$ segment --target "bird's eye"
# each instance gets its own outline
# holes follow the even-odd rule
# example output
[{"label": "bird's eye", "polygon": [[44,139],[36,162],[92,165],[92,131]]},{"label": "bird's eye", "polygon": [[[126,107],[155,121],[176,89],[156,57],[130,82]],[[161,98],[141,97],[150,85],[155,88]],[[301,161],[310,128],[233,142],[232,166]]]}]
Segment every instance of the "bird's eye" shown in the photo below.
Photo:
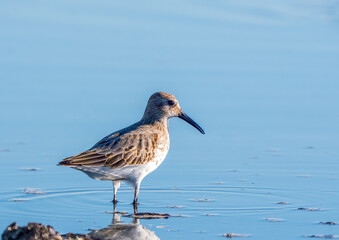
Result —
[{"label": "bird's eye", "polygon": [[174,101],[170,100],[168,100],[168,105],[173,106],[175,104]]}]

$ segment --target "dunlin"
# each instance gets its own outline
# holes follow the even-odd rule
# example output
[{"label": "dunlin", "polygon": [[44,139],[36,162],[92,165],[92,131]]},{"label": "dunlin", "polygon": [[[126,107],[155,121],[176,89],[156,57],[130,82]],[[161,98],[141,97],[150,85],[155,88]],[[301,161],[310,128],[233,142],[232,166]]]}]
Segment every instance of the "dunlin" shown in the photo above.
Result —
[{"label": "dunlin", "polygon": [[62,160],[59,165],[71,167],[84,172],[91,178],[101,180],[109,180],[113,182],[113,189],[114,195],[113,202],[117,203],[116,193],[121,181],[128,181],[134,188],[134,199],[133,203],[136,207],[138,197],[140,184],[144,177],[156,169],[162,162],[165,158],[169,149],[170,143],[168,128],[168,119],[174,117],[178,117],[184,120],[196,128],[204,135],[204,132],[202,128],[182,111],[177,99],[173,95],[163,92],[156,92],[149,99],[142,119],[136,123],[128,127],[115,132],[105,137],[88,150],[74,156]]}]

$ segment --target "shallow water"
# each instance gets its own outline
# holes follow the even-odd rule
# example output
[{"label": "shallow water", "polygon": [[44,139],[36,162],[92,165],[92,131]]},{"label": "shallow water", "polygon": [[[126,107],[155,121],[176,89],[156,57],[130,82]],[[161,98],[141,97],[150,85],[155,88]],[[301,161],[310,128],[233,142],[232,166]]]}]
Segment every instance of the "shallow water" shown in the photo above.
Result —
[{"label": "shallow water", "polygon": [[[141,116],[149,95],[158,90],[167,91],[177,96],[184,111],[204,128],[206,135],[202,135],[182,120],[170,119],[171,149],[164,163],[154,172],[145,178],[141,186],[139,212],[169,213],[169,219],[143,219],[139,221],[145,232],[151,231],[161,239],[221,239],[224,233],[248,234],[251,239],[301,239],[308,235],[339,235],[339,226],[318,224],[321,222],[339,222],[339,162],[338,60],[339,55],[338,14],[339,4],[334,1],[257,1],[255,5],[249,1],[218,1],[214,2],[194,1],[150,1],[147,5],[135,1],[133,5],[123,2],[52,2],[35,1],[22,3],[0,2],[1,35],[0,42],[0,100],[1,106],[0,137],[0,230],[16,220],[20,226],[32,221],[51,225],[61,233],[74,232],[83,233],[105,228],[112,223],[112,183],[94,181],[81,172],[55,165],[62,159],[87,149],[107,134],[137,121]],[[132,189],[124,184],[118,192],[117,210],[132,213]],[[133,223],[133,218],[121,217],[122,224]],[[35,188],[44,194],[26,194],[36,192]]]}]

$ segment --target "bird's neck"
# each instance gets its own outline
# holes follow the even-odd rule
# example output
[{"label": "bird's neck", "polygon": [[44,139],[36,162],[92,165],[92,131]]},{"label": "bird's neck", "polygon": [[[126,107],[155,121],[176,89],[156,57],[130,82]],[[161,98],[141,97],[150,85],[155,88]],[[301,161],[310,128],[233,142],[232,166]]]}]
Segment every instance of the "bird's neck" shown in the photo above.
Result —
[{"label": "bird's neck", "polygon": [[168,132],[168,117],[166,116],[161,116],[157,115],[157,116],[144,115],[140,122],[141,124],[152,125],[162,130],[166,130],[164,131]]}]

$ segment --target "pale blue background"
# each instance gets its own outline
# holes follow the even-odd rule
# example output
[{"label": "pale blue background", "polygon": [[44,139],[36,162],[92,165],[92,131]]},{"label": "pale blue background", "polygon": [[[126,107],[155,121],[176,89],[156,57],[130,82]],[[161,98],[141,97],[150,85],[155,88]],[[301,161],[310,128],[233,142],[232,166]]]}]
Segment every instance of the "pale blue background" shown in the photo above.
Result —
[{"label": "pale blue background", "polygon": [[[319,221],[339,221],[338,199],[339,99],[339,5],[337,1],[324,0],[270,1],[254,1],[1,1],[0,6],[0,225],[1,230],[13,221],[23,224],[34,221],[51,224],[60,232],[84,232],[88,229],[102,228],[110,224],[111,216],[103,213],[110,210],[111,184],[107,182],[95,182],[78,171],[54,166],[63,158],[86,150],[102,137],[140,119],[149,96],[156,91],[167,91],[177,96],[184,111],[205,129],[207,135],[202,135],[182,120],[170,120],[171,150],[162,166],[144,180],[140,195],[141,211],[165,212],[187,215],[191,218],[175,218],[140,222],[147,228],[153,231],[162,239],[182,238],[219,239],[221,234],[228,232],[251,234],[251,239],[299,239],[305,234],[339,234],[338,226],[321,226]],[[26,202],[9,202],[13,198],[33,197],[20,193],[22,187],[41,188],[49,193]],[[128,186],[123,186],[120,195],[120,210],[131,211],[132,194]],[[323,209],[315,212],[297,211],[297,207],[313,207]],[[212,203],[195,203],[190,199],[213,198]],[[262,220],[269,217],[283,218],[284,222],[273,223]],[[36,172],[27,172],[19,169],[27,167],[41,168]],[[183,209],[167,209],[166,205],[183,205]],[[280,200],[291,203],[283,206],[276,205]],[[202,215],[212,212],[220,215],[209,217]],[[167,228],[155,228],[162,224]],[[183,191],[172,190],[174,186]]]}]

